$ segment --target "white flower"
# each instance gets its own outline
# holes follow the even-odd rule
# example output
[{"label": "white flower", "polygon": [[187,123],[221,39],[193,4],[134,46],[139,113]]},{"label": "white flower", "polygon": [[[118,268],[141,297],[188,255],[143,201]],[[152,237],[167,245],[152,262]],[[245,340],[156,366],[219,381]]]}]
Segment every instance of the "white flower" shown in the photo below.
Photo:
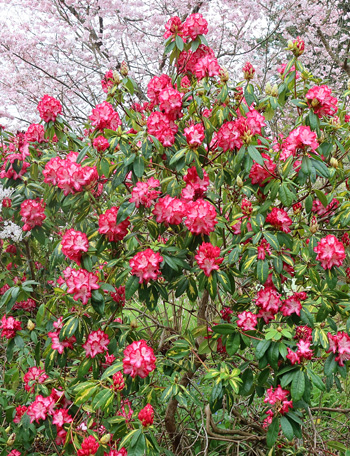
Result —
[{"label": "white flower", "polygon": [[10,198],[12,194],[15,190],[15,188],[7,188],[5,189],[1,183],[0,186],[0,212],[2,208],[2,201],[6,198]]},{"label": "white flower", "polygon": [[23,232],[21,227],[10,221],[4,221],[3,231],[0,231],[0,239],[10,239],[16,242],[22,241],[23,237]]}]

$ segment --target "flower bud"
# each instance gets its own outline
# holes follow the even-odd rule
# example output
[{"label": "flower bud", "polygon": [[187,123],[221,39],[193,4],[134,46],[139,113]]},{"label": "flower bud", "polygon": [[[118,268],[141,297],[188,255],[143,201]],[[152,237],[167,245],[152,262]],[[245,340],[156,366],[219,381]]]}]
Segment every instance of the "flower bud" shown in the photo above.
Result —
[{"label": "flower bud", "polygon": [[312,217],[310,224],[310,231],[313,235],[314,234],[318,231],[319,225],[318,227],[317,219],[314,217]]},{"label": "flower bud", "polygon": [[7,446],[12,446],[15,442],[16,438],[16,434],[14,433],[12,433],[9,437],[6,443]]},{"label": "flower bud", "polygon": [[242,188],[244,184],[243,185],[243,181],[241,177],[239,176],[237,176],[236,181],[237,186],[240,188]]},{"label": "flower bud", "polygon": [[128,74],[129,70],[126,62],[123,60],[120,67],[120,74],[124,77],[126,77]]},{"label": "flower bud", "polygon": [[220,81],[223,82],[223,83],[228,81],[229,79],[229,74],[226,68],[222,67],[221,68],[219,72]]},{"label": "flower bud", "polygon": [[121,82],[119,73],[115,70],[113,72],[113,79],[116,85],[119,85],[120,83]]},{"label": "flower bud", "polygon": [[108,444],[111,439],[111,434],[106,434],[102,436],[99,442],[103,445]]},{"label": "flower bud", "polygon": [[34,322],[29,319],[27,323],[27,329],[30,331],[34,330],[36,326]]},{"label": "flower bud", "polygon": [[271,94],[273,97],[277,97],[278,95],[278,87],[276,83],[272,88],[271,93]]},{"label": "flower bud", "polygon": [[251,63],[247,61],[243,68],[244,79],[248,81],[250,81],[254,76],[255,70]]},{"label": "flower bud", "polygon": [[136,329],[138,327],[138,323],[136,319],[133,319],[130,323],[130,328],[132,329]]},{"label": "flower bud", "polygon": [[267,95],[271,95],[272,91],[272,87],[270,83],[271,82],[267,82],[265,86],[265,92]]},{"label": "flower bud", "polygon": [[6,434],[10,434],[9,433],[11,429],[11,426],[8,426],[5,430]]},{"label": "flower bud", "polygon": [[330,165],[334,168],[337,169],[339,165],[338,160],[336,158],[332,157],[331,157],[330,161]]}]

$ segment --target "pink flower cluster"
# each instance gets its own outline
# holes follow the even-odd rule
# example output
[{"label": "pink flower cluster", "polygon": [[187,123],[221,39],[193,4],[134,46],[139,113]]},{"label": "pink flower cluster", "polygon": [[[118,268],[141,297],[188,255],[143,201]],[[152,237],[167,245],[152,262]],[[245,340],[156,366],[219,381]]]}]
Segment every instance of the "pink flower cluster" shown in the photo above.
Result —
[{"label": "pink flower cluster", "polygon": [[326,353],[333,352],[335,355],[337,352],[337,357],[334,359],[339,363],[340,367],[344,365],[344,361],[350,360],[350,336],[346,333],[341,331],[337,333],[334,337],[333,335],[329,333],[327,334],[329,342],[329,349]]},{"label": "pink flower cluster", "polygon": [[187,217],[185,221],[186,226],[192,234],[204,234],[209,235],[215,229],[215,225],[218,223],[216,219],[216,210],[214,206],[207,201],[202,199],[198,199],[198,200],[187,203],[187,208],[186,213]]},{"label": "pink flower cluster", "polygon": [[200,123],[196,124],[192,123],[188,127],[184,129],[184,133],[188,144],[191,148],[196,148],[200,146],[203,142],[205,137],[204,132],[204,128],[202,124]]},{"label": "pink flower cluster", "polygon": [[198,175],[195,165],[187,170],[187,174],[185,175],[183,179],[186,183],[186,187],[182,191],[182,196],[185,201],[195,200],[203,197],[209,185],[209,177],[206,171],[203,169],[203,179],[200,179]]},{"label": "pink flower cluster", "polygon": [[237,326],[245,331],[254,330],[256,329],[256,326],[258,322],[257,317],[258,316],[249,311],[242,311],[244,312],[238,314]]},{"label": "pink flower cluster", "polygon": [[43,171],[43,175],[45,176],[44,182],[49,184],[56,185],[63,190],[64,195],[73,194],[90,188],[96,184],[99,178],[96,167],[84,166],[84,167],[79,163],[75,163],[79,154],[76,152],[70,152],[64,160],[59,157],[54,157],[47,162]]},{"label": "pink flower cluster", "polygon": [[266,254],[271,255],[271,247],[269,243],[264,239],[260,242],[260,243],[257,248],[257,259],[260,260],[265,260]]},{"label": "pink flower cluster", "polygon": [[73,349],[74,347],[74,343],[76,342],[76,338],[74,335],[70,337],[63,340],[60,340],[60,332],[63,326],[63,317],[59,317],[57,321],[53,323],[53,325],[56,329],[56,331],[52,331],[48,333],[48,337],[50,337],[52,342],[52,347],[51,345],[52,350],[56,350],[59,354],[63,353],[65,348]]},{"label": "pink flower cluster", "polygon": [[160,181],[151,177],[145,182],[137,182],[135,186],[132,190],[131,197],[129,201],[134,202],[136,207],[144,206],[147,208],[151,207],[155,201],[162,192],[155,189],[160,187]]},{"label": "pink flower cluster", "polygon": [[99,288],[98,281],[98,277],[91,272],[84,269],[80,269],[76,270],[68,267],[63,271],[64,278],[61,276],[58,280],[58,284],[67,284],[67,293],[72,294],[75,301],[81,300],[85,306],[91,296],[91,291]]},{"label": "pink flower cluster", "polygon": [[122,373],[120,372],[116,372],[113,376],[113,385],[110,387],[117,391],[121,391],[124,389],[125,385],[124,379]]},{"label": "pink flower cluster", "polygon": [[251,168],[249,175],[252,185],[257,184],[262,187],[268,183],[274,176],[274,172],[276,168],[276,165],[268,154],[262,153],[262,156],[264,160],[264,166],[254,162],[253,166]]},{"label": "pink flower cluster", "polygon": [[332,91],[327,85],[322,85],[320,86],[314,86],[307,92],[306,97],[309,107],[313,109],[314,113],[320,118],[327,115],[333,116],[337,113],[338,109],[337,104],[338,100],[331,95]]},{"label": "pink flower cluster", "polygon": [[91,435],[84,439],[82,443],[82,448],[78,450],[77,455],[78,456],[91,456],[96,454],[99,448],[99,444],[94,436]]},{"label": "pink flower cluster", "polygon": [[62,113],[62,106],[59,100],[56,99],[48,95],[44,95],[44,96],[37,106],[38,111],[39,109],[40,118],[45,122],[47,123],[51,121],[55,122],[58,115]]},{"label": "pink flower cluster", "polygon": [[282,209],[274,207],[271,212],[267,215],[266,219],[266,223],[270,224],[271,225],[276,229],[277,229],[286,233],[288,233],[292,230],[289,229],[293,222],[292,221],[286,212]]},{"label": "pink flower cluster", "polygon": [[220,247],[215,247],[210,243],[202,243],[199,247],[198,251],[195,257],[199,267],[203,270],[205,274],[208,278],[213,270],[219,270],[219,265],[223,262],[223,258],[220,258]]},{"label": "pink flower cluster", "polygon": [[143,427],[148,427],[153,424],[154,418],[154,412],[153,408],[151,404],[147,404],[139,413],[138,415],[138,419],[140,420]]},{"label": "pink flower cluster", "polygon": [[182,221],[186,213],[186,203],[179,199],[167,195],[163,198],[160,198],[157,203],[156,203],[152,212],[155,216],[158,223],[164,223],[168,225],[179,225]]},{"label": "pink flower cluster", "polygon": [[93,147],[99,152],[103,152],[107,149],[108,149],[110,145],[108,141],[104,136],[100,135],[98,137],[94,138],[93,143]]},{"label": "pink flower cluster", "polygon": [[282,150],[280,154],[280,158],[283,162],[290,156],[296,156],[297,152],[304,151],[308,149],[313,152],[319,147],[319,143],[317,141],[317,136],[315,132],[311,131],[310,126],[300,126],[290,132],[288,136],[282,144]]},{"label": "pink flower cluster", "polygon": [[156,280],[161,273],[159,270],[160,263],[163,261],[163,257],[157,252],[155,252],[149,248],[144,251],[139,252],[130,260],[129,264],[132,269],[130,274],[136,275],[139,279],[139,283],[147,282],[147,283],[151,280]]},{"label": "pink flower cluster", "polygon": [[120,286],[119,288],[115,288],[115,292],[111,292],[110,295],[114,302],[115,302],[118,304],[119,304],[124,307],[125,303],[125,286]]},{"label": "pink flower cluster", "polygon": [[271,287],[266,287],[258,291],[256,301],[255,299],[255,304],[260,308],[259,312],[257,316],[263,318],[266,324],[271,320],[273,320],[275,315],[279,310],[281,306],[281,302],[279,293],[275,289]]},{"label": "pink flower cluster", "polygon": [[111,104],[105,101],[96,106],[92,111],[92,113],[89,117],[92,125],[97,129],[101,131],[105,129],[110,129],[116,131],[122,123],[118,114],[113,108]]},{"label": "pink flower cluster", "polygon": [[170,37],[174,37],[177,35],[183,38],[183,42],[188,37],[194,40],[200,35],[204,35],[208,33],[208,23],[200,13],[194,13],[187,17],[183,24],[181,20],[178,16],[171,17],[167,22],[165,26],[166,31],[163,36],[165,40]]},{"label": "pink flower cluster", "polygon": [[18,331],[22,329],[22,323],[11,316],[7,318],[6,319],[6,315],[4,315],[0,321],[1,337],[4,337],[8,339],[11,339],[15,337],[17,332]]},{"label": "pink flower cluster", "polygon": [[88,335],[87,341],[81,346],[85,349],[87,359],[89,357],[94,358],[98,354],[103,353],[108,350],[108,345],[110,342],[109,338],[107,334],[101,330],[93,331]]},{"label": "pink flower cluster", "polygon": [[333,198],[331,202],[325,207],[323,205],[320,200],[317,199],[313,200],[312,208],[312,212],[316,213],[317,215],[322,216],[326,214],[327,213],[330,217],[338,207],[340,203],[339,202],[336,198]]},{"label": "pink flower cluster", "polygon": [[161,143],[165,147],[169,147],[173,145],[175,141],[175,135],[178,129],[177,125],[165,114],[157,111],[151,113],[147,120],[147,125],[148,133],[156,137]]},{"label": "pink flower cluster", "polygon": [[130,224],[129,217],[125,220],[118,224],[116,223],[119,207],[114,206],[107,210],[104,214],[100,214],[99,219],[99,233],[106,236],[110,242],[116,242],[121,240],[127,235],[127,231]]},{"label": "pink flower cluster", "polygon": [[83,252],[87,252],[89,247],[88,239],[85,233],[72,229],[68,229],[64,235],[61,242],[62,248],[62,253],[71,260],[76,262],[79,266],[80,264],[81,256]]},{"label": "pink flower cluster", "polygon": [[31,124],[28,128],[25,134],[26,141],[29,142],[35,142],[42,143],[46,142],[46,140],[44,136],[45,135],[45,131],[43,125],[37,124]]},{"label": "pink flower cluster", "polygon": [[36,384],[41,384],[45,382],[45,380],[49,378],[46,374],[44,370],[39,367],[34,366],[34,367],[29,368],[23,378],[23,382],[25,383],[25,390],[28,392],[33,392]]},{"label": "pink flower cluster", "polygon": [[240,117],[236,120],[224,123],[219,130],[217,134],[217,145],[222,148],[224,152],[230,150],[239,149],[243,146],[245,139],[254,135],[259,134],[260,136],[262,127],[266,126],[264,117],[253,108],[250,109],[246,117]]},{"label": "pink flower cluster", "polygon": [[20,301],[16,303],[13,307],[13,310],[17,310],[21,309],[25,311],[30,312],[35,309],[36,309],[37,305],[35,301],[31,298],[29,298],[26,300]]},{"label": "pink flower cluster", "polygon": [[182,101],[184,94],[176,90],[171,86],[169,85],[161,91],[159,95],[159,107],[162,112],[164,112],[169,120],[175,120],[181,117]]},{"label": "pink flower cluster", "polygon": [[190,73],[196,76],[200,80],[206,77],[213,77],[219,75],[221,69],[216,58],[212,49],[202,44],[201,44],[195,52],[190,51],[181,51],[177,64],[179,72],[184,73]]},{"label": "pink flower cluster", "polygon": [[107,94],[110,88],[112,88],[114,85],[114,79],[113,72],[114,71],[110,70],[106,72],[103,79],[101,80],[101,84],[103,92]]},{"label": "pink flower cluster", "polygon": [[162,91],[168,86],[171,86],[171,79],[168,75],[164,74],[161,74],[163,75],[153,77],[148,84],[147,89],[147,95],[153,104],[158,104],[159,102],[159,96]]},{"label": "pink flower cluster", "polygon": [[20,215],[22,216],[22,221],[24,222],[23,231],[28,231],[32,230],[36,226],[42,226],[43,222],[47,218],[44,212],[46,205],[43,200],[38,198],[34,200],[30,199],[26,200],[21,203]]},{"label": "pink flower cluster", "polygon": [[313,357],[313,352],[310,348],[311,343],[302,339],[297,343],[297,351],[293,352],[289,347],[287,348],[288,352],[286,358],[290,360],[293,366],[295,363],[300,364],[305,358],[305,360],[309,360]]},{"label": "pink flower cluster", "polygon": [[274,391],[273,387],[269,388],[266,393],[267,395],[263,402],[275,405],[275,411],[271,410],[271,409],[267,412],[268,416],[264,422],[264,427],[267,427],[272,422],[273,416],[277,413],[283,415],[288,413],[289,409],[293,408],[293,404],[292,400],[288,401],[287,398],[290,393],[288,390],[283,390],[279,384],[278,386]]},{"label": "pink flower cluster", "polygon": [[126,347],[124,351],[123,366],[123,370],[125,374],[130,374],[131,377],[134,378],[138,376],[142,378],[146,378],[149,374],[151,372],[156,369],[156,358],[152,348],[148,346],[145,340],[134,341],[134,342]]},{"label": "pink flower cluster", "polygon": [[317,253],[316,260],[320,261],[323,269],[330,269],[334,266],[340,267],[342,265],[345,258],[346,257],[344,245],[333,235],[328,235],[321,239],[313,251]]}]

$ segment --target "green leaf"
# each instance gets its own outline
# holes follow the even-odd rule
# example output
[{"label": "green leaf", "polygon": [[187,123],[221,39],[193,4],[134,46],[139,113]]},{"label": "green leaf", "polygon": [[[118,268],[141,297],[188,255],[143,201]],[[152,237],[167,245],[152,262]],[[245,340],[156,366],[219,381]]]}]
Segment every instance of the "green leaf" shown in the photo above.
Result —
[{"label": "green leaf", "polygon": [[81,362],[78,369],[77,374],[79,379],[83,379],[84,377],[88,372],[92,365],[92,358],[84,358]]},{"label": "green leaf", "polygon": [[260,153],[254,146],[250,145],[249,145],[247,150],[249,155],[254,161],[263,166],[264,166],[264,161]]},{"label": "green leaf", "polygon": [[327,198],[325,194],[320,190],[316,190],[315,188],[315,193],[320,201],[324,207],[325,208],[326,208],[328,204],[327,203]]},{"label": "green leaf", "polygon": [[86,382],[85,387],[80,390],[79,391],[75,398],[74,403],[77,405],[85,404],[88,399],[96,392],[99,387],[99,386],[95,384],[90,382]]},{"label": "green leaf", "polygon": [[137,156],[133,163],[133,170],[135,175],[139,178],[141,178],[144,172],[144,162],[143,157],[139,156]]},{"label": "green leaf", "polygon": [[117,362],[117,363],[110,366],[105,370],[101,377],[101,380],[112,376],[117,372],[121,371],[123,368],[123,363],[121,362]]},{"label": "green leaf", "polygon": [[305,377],[304,373],[300,370],[298,370],[294,376],[291,387],[291,395],[293,399],[293,400],[297,401],[301,399],[304,393],[305,389]]},{"label": "green leaf", "polygon": [[236,353],[240,346],[240,339],[241,341],[240,333],[237,332],[236,334],[230,334],[226,341],[226,349],[229,356],[233,356]]},{"label": "green leaf", "polygon": [[176,35],[175,41],[176,45],[176,46],[179,50],[180,52],[183,51],[184,47],[184,43],[182,39],[179,35]]},{"label": "green leaf", "polygon": [[139,287],[139,279],[137,276],[133,275],[131,275],[128,280],[125,286],[125,299],[128,300],[135,294]]},{"label": "green leaf", "polygon": [[67,338],[69,338],[73,336],[78,326],[79,322],[79,318],[77,317],[71,317],[64,325],[61,331],[60,332],[59,338],[61,341]]},{"label": "green leaf", "polygon": [[308,373],[310,377],[312,384],[316,386],[319,390],[324,391],[325,391],[325,385],[320,377],[313,372],[312,373],[311,369],[308,369]]},{"label": "green leaf", "polygon": [[255,351],[255,355],[258,360],[262,358],[270,346],[271,345],[271,341],[269,340],[263,340],[258,343],[256,348]]},{"label": "green leaf", "polygon": [[214,300],[216,298],[217,292],[217,278],[216,271],[213,271],[210,275],[207,280],[207,288],[211,297]]},{"label": "green leaf", "polygon": [[194,302],[196,299],[198,295],[198,293],[195,279],[193,277],[189,277],[188,279],[188,283],[187,294],[190,301]]},{"label": "green leaf", "polygon": [[265,283],[268,277],[269,271],[269,266],[267,261],[265,260],[258,260],[257,263],[257,279],[263,284]]},{"label": "green leaf", "polygon": [[286,183],[282,184],[279,190],[279,198],[282,203],[285,207],[290,207],[292,204],[294,199],[294,195],[289,189]]},{"label": "green leaf", "polygon": [[219,324],[212,327],[213,332],[224,335],[227,334],[231,334],[236,333],[237,329],[236,325],[228,323],[226,324]]},{"label": "green leaf", "polygon": [[125,220],[131,215],[135,208],[135,203],[131,203],[128,201],[124,201],[126,202],[122,203],[118,210],[116,224],[118,224]]},{"label": "green leaf", "polygon": [[181,159],[185,154],[187,150],[187,148],[183,148],[176,152],[171,159],[169,164],[171,165],[175,163]]},{"label": "green leaf", "polygon": [[96,410],[109,411],[110,407],[113,402],[114,395],[114,391],[111,389],[104,389],[98,393],[94,399],[92,403],[92,407]]},{"label": "green leaf", "polygon": [[293,427],[286,416],[282,416],[280,420],[281,424],[282,431],[283,433],[290,442],[293,439],[294,435]]},{"label": "green leaf", "polygon": [[264,232],[263,235],[267,242],[276,250],[280,250],[280,245],[278,241],[277,237],[269,232]]},{"label": "green leaf", "polygon": [[272,448],[274,445],[277,439],[279,431],[279,419],[277,416],[273,418],[272,422],[269,426],[268,431],[266,436],[266,440],[268,448]]},{"label": "green leaf", "polygon": [[52,370],[55,363],[56,358],[58,353],[57,350],[52,350],[51,348],[51,351],[46,355],[45,362],[45,369],[46,373],[48,373]]},{"label": "green leaf", "polygon": [[325,360],[324,369],[325,375],[328,377],[335,373],[337,368],[337,363],[335,360],[335,354],[333,353],[331,353],[328,357],[326,361]]}]

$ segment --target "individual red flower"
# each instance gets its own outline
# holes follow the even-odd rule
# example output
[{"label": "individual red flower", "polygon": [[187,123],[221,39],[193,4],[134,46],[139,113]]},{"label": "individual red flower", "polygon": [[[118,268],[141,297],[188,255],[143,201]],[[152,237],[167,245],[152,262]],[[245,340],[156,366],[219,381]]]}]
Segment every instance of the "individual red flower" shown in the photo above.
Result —
[{"label": "individual red flower", "polygon": [[58,428],[62,428],[66,423],[70,423],[74,420],[73,419],[69,414],[67,409],[62,408],[55,410],[53,413],[53,419],[52,423],[56,425]]},{"label": "individual red flower", "polygon": [[210,243],[202,243],[199,247],[198,251],[195,257],[199,267],[203,270],[205,274],[208,278],[213,270],[219,270],[219,265],[223,262],[223,258],[220,258],[220,247],[215,247]]},{"label": "individual red flower", "polygon": [[253,207],[251,201],[250,201],[245,198],[243,198],[241,204],[241,210],[244,215],[248,217],[250,216],[253,210]]},{"label": "individual red flower", "polygon": [[306,341],[312,341],[312,328],[311,328],[307,326],[297,326],[296,329],[296,333],[294,337],[296,339],[302,339]]},{"label": "individual red flower", "polygon": [[58,115],[62,113],[62,106],[59,100],[56,99],[48,95],[44,95],[44,96],[37,106],[38,111],[39,109],[40,118],[43,120],[47,123],[51,121],[55,122]]},{"label": "individual red flower", "polygon": [[85,306],[91,296],[91,291],[99,288],[98,281],[98,277],[91,272],[84,269],[80,269],[76,270],[68,267],[63,271],[64,278],[61,277],[59,280],[59,284],[65,283],[67,286],[67,293],[73,294],[73,299],[76,301],[81,300]]},{"label": "individual red flower", "polygon": [[279,384],[278,386],[274,391],[273,387],[269,388],[266,393],[267,395],[263,402],[276,406],[276,411],[283,415],[288,412],[290,408],[293,408],[293,401],[287,401],[287,398],[290,393],[288,390],[283,390]]},{"label": "individual red flower", "polygon": [[139,411],[138,418],[141,422],[143,427],[147,427],[146,428],[153,424],[154,418],[154,412],[153,408],[151,404],[147,404],[140,412]]},{"label": "individual red flower", "polygon": [[82,346],[85,350],[87,359],[89,357],[94,358],[98,354],[103,353],[108,350],[108,345],[110,342],[109,338],[107,334],[101,330],[93,331],[88,335],[86,342]]},{"label": "individual red flower", "polygon": [[326,115],[333,116],[337,113],[338,109],[337,104],[338,100],[331,95],[332,91],[327,85],[323,85],[319,86],[314,86],[307,92],[306,97],[309,106],[319,118],[321,118]]},{"label": "individual red flower", "polygon": [[139,278],[139,283],[147,282],[147,283],[151,280],[156,280],[161,273],[159,270],[160,263],[163,261],[163,257],[157,252],[155,252],[149,248],[144,251],[139,252],[130,260],[129,264],[132,269],[131,273]]},{"label": "individual red flower", "polygon": [[63,326],[63,317],[59,317],[59,319],[53,323],[53,325],[56,329],[56,331],[53,331],[48,333],[48,337],[50,337],[52,342],[52,347],[51,345],[52,350],[56,350],[61,354],[63,353],[65,348],[69,348],[72,349],[74,348],[74,344],[76,341],[76,337],[72,336],[63,340],[60,340],[60,332]]},{"label": "individual red flower", "polygon": [[91,435],[84,439],[82,443],[82,447],[78,450],[77,455],[78,456],[91,456],[96,454],[99,448],[99,444],[95,437]]},{"label": "individual red flower", "polygon": [[70,259],[80,265],[81,256],[83,252],[87,252],[89,247],[88,239],[85,233],[72,229],[68,229],[64,235],[61,242],[62,248],[62,253]]},{"label": "individual red flower", "polygon": [[187,142],[190,147],[195,148],[199,147],[203,142],[205,137],[204,132],[204,128],[202,124],[200,123],[196,124],[192,123],[191,125],[184,129],[184,132],[186,139]]},{"label": "individual red flower", "polygon": [[19,451],[15,449],[14,449],[10,451],[7,456],[21,456],[22,453]]},{"label": "individual red flower", "polygon": [[24,376],[23,379],[24,384],[25,382],[25,390],[28,392],[33,392],[35,387],[35,384],[41,384],[45,382],[45,380],[49,378],[46,374],[44,370],[39,367],[34,366],[34,367],[29,368],[27,372]]},{"label": "individual red flower", "polygon": [[301,361],[297,353],[293,351],[288,347],[287,349],[288,353],[286,356],[287,359],[289,359],[292,365],[296,364],[300,364]]},{"label": "individual red flower", "polygon": [[123,221],[118,224],[116,223],[119,207],[114,206],[107,210],[104,214],[100,214],[99,219],[99,233],[106,236],[110,242],[115,242],[123,240],[127,233],[128,228],[130,224],[129,217]]},{"label": "individual red flower", "polygon": [[202,199],[197,200],[192,202],[187,203],[186,213],[187,217],[185,221],[186,226],[192,234],[204,234],[209,235],[215,229],[215,225],[218,223],[216,219],[216,208],[207,201]]},{"label": "individual red flower", "polygon": [[16,407],[16,411],[15,418],[13,420],[14,423],[19,424],[21,420],[23,415],[25,414],[27,410],[27,406],[23,405],[22,407],[21,405]]},{"label": "individual red flower", "polygon": [[187,174],[182,178],[186,183],[186,187],[182,191],[182,197],[187,201],[194,199],[202,198],[207,189],[209,185],[209,177],[206,171],[203,169],[203,179],[199,178],[197,170],[195,165],[187,170]]},{"label": "individual red flower", "polygon": [[117,288],[115,288],[115,292],[111,292],[110,295],[114,302],[121,305],[123,308],[125,304],[125,286],[121,286]]},{"label": "individual red flower", "polygon": [[148,346],[145,340],[134,341],[134,342],[126,347],[124,351],[123,368],[124,374],[130,374],[131,377],[134,378],[138,376],[142,378],[146,378],[149,374],[151,372],[156,369],[156,358],[152,348]]},{"label": "individual red flower", "polygon": [[134,202],[136,207],[144,206],[147,208],[151,207],[155,202],[155,201],[161,193],[161,191],[155,189],[160,187],[160,183],[158,179],[151,177],[145,182],[140,182],[142,181],[137,182],[135,186],[132,190],[131,197],[129,201]]},{"label": "individual red flower", "polygon": [[221,317],[224,321],[231,322],[231,315],[233,314],[233,310],[228,307],[225,307],[220,311]]},{"label": "individual red flower", "polygon": [[281,302],[279,293],[272,287],[264,286],[266,287],[258,291],[257,296],[255,303],[260,309],[258,316],[263,318],[266,323],[274,319],[274,315],[278,312],[282,303]]},{"label": "individual red flower", "polygon": [[93,146],[98,152],[102,152],[109,148],[110,145],[108,141],[104,136],[101,135],[93,139]]},{"label": "individual red flower", "polygon": [[188,16],[184,24],[184,32],[185,36],[187,36],[194,40],[196,39],[198,35],[206,35],[208,32],[208,23],[200,13],[196,13]]},{"label": "individual red flower", "polygon": [[32,298],[28,298],[27,300],[20,301],[15,304],[12,309],[14,310],[18,310],[21,309],[25,311],[30,312],[35,309],[36,309],[37,305],[37,304]]},{"label": "individual red flower", "polygon": [[22,329],[22,323],[11,316],[7,318],[4,314],[0,322],[1,336],[7,338],[7,339],[11,339],[15,337],[17,332],[18,331]]},{"label": "individual red flower", "polygon": [[243,312],[238,314],[237,326],[243,329],[243,331],[254,330],[256,329],[257,322],[257,315],[256,315],[249,311],[245,311]]},{"label": "individual red flower", "polygon": [[300,313],[302,309],[302,306],[300,301],[297,296],[293,295],[283,301],[280,310],[284,316],[288,316],[294,313],[300,316]]},{"label": "individual red flower", "polygon": [[37,395],[34,402],[29,405],[26,413],[27,413],[30,418],[30,422],[36,421],[38,424],[40,420],[46,420],[47,414],[52,412],[55,404],[54,399],[50,396],[45,398],[41,395]]},{"label": "individual red flower", "polygon": [[222,148],[224,152],[235,149],[239,149],[242,147],[243,143],[240,132],[237,127],[237,121],[231,121],[223,124],[218,131],[217,136],[217,145]]},{"label": "individual red flower", "polygon": [[177,225],[181,223],[186,214],[186,204],[181,200],[167,195],[163,198],[160,198],[157,203],[156,203],[152,212],[155,216],[158,223],[164,223],[168,225]]},{"label": "individual red flower", "polygon": [[334,266],[340,267],[342,265],[345,258],[346,257],[344,245],[333,235],[328,235],[321,239],[313,251],[317,253],[316,260],[320,261],[323,269],[330,269]]},{"label": "individual red flower", "polygon": [[28,231],[32,230],[36,226],[42,226],[43,222],[46,218],[46,216],[44,212],[46,204],[44,203],[43,199],[38,199],[34,200],[29,198],[28,200],[24,200],[21,204],[20,214],[22,217],[22,221],[24,222],[23,231]]},{"label": "individual red flower", "polygon": [[267,215],[266,219],[266,223],[270,224],[271,225],[277,229],[286,233],[288,233],[292,230],[289,229],[293,222],[292,221],[286,212],[282,209],[274,207],[271,212]]}]

